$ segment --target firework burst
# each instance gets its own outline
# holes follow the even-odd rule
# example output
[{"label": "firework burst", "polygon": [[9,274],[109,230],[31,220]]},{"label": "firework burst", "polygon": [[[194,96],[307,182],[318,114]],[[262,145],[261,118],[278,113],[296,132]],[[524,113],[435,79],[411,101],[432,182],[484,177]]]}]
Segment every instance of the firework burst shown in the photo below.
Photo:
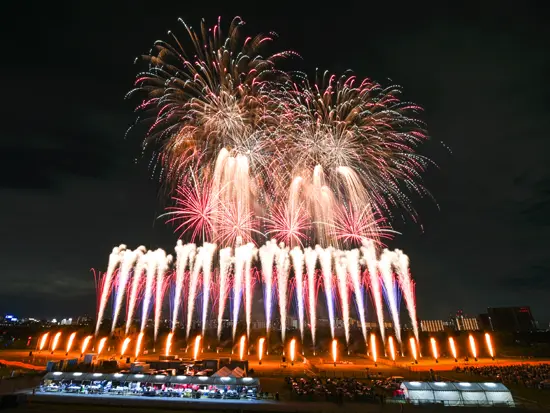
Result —
[{"label": "firework burst", "polygon": [[212,189],[209,184],[210,180],[205,180],[202,185],[198,185],[198,179],[195,173],[191,173],[188,179],[178,185],[176,189],[176,196],[172,197],[175,205],[167,208],[168,212],[162,215],[170,217],[165,223],[176,223],[175,232],[179,232],[183,235],[190,231],[192,243],[199,238],[203,240],[210,240],[212,236],[213,222],[213,205],[212,198],[217,195],[212,193]]},{"label": "firework burst", "polygon": [[184,43],[171,33],[172,42],[157,41],[150,55],[143,57],[149,64],[148,70],[138,75],[132,95],[143,95],[144,99],[137,109],[142,113],[140,122],[149,123],[144,146],[155,143],[165,183],[175,187],[174,204],[166,213],[177,229],[194,241],[215,242],[223,246],[234,246],[236,241],[260,243],[270,236],[291,246],[317,245],[338,247],[361,244],[366,239],[391,238],[390,221],[392,207],[402,208],[415,218],[415,212],[407,193],[428,194],[421,183],[421,174],[429,164],[428,159],[416,153],[417,147],[427,139],[423,123],[417,119],[420,107],[400,99],[401,89],[397,86],[385,87],[374,81],[347,74],[339,77],[326,72],[311,83],[306,77],[286,74],[278,68],[278,60],[295,54],[291,51],[264,56],[263,49],[275,36],[242,37],[240,33],[244,22],[236,17],[230,24],[227,35],[223,35],[219,22],[209,29],[203,21],[198,33],[184,23],[190,42]]},{"label": "firework burst", "polygon": [[292,209],[287,203],[282,206],[276,205],[272,211],[272,218],[265,218],[267,231],[266,235],[274,237],[278,242],[282,242],[291,247],[304,245],[308,238],[306,234],[310,227],[310,221],[306,210],[301,204]]}]

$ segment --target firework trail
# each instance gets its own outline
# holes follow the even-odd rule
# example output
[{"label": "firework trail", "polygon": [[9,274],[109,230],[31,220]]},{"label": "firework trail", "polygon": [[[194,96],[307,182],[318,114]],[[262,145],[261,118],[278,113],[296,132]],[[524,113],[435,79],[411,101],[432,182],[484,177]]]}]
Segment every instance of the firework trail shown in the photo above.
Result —
[{"label": "firework trail", "polygon": [[304,335],[304,282],[303,278],[304,262],[304,253],[301,248],[295,246],[290,252],[291,257],[294,270],[296,289],[296,295],[298,310],[299,327],[302,341],[303,343]]},{"label": "firework trail", "polygon": [[157,270],[157,255],[152,251],[148,251],[146,254],[146,275],[144,296],[142,304],[142,315],[140,331],[142,333],[145,329],[150,310],[151,305],[151,301],[153,297],[153,290],[155,282],[155,277]]},{"label": "firework trail", "polygon": [[161,320],[163,299],[167,285],[166,273],[172,260],[172,255],[166,255],[165,251],[160,248],[155,251],[157,262],[156,288],[155,291],[155,303],[154,326],[154,337],[155,343],[157,338]]},{"label": "firework trail", "polygon": [[276,255],[277,256],[279,248],[277,244],[276,240],[269,241],[259,249],[259,259],[260,257],[262,275],[264,286],[264,300],[267,336],[270,333],[272,317],[273,283],[273,268]]},{"label": "firework trail", "polygon": [[202,320],[202,335],[204,336],[206,325],[206,321],[208,312],[209,296],[210,296],[211,284],[212,261],[216,248],[216,244],[205,243],[202,248],[204,249],[204,253],[202,266],[203,270],[203,297]]},{"label": "firework trail", "polygon": [[105,309],[108,301],[112,286],[113,278],[116,269],[120,262],[121,258],[121,253],[126,249],[126,245],[122,244],[118,247],[114,247],[111,254],[110,253],[107,271],[104,277],[103,285],[101,291],[101,295],[97,317],[97,322],[95,332],[96,337],[102,322]]},{"label": "firework trail", "polygon": [[179,313],[181,309],[182,295],[184,287],[185,277],[186,272],[185,272],[190,260],[194,254],[196,248],[195,244],[183,244],[181,240],[178,240],[175,248],[176,254],[176,275],[174,299],[174,306],[172,314],[172,332],[175,330]]},{"label": "firework trail", "polygon": [[316,249],[321,265],[324,290],[325,294],[332,338],[334,338],[335,327],[334,310],[333,280],[332,271],[332,260],[333,248],[329,247],[325,249],[317,246]]},{"label": "firework trail", "polygon": [[350,316],[349,299],[348,276],[347,269],[348,265],[346,255],[344,251],[336,250],[334,253],[334,259],[337,283],[340,299],[343,320],[346,340],[346,342],[349,346],[349,328]]},{"label": "firework trail", "polygon": [[244,270],[246,255],[246,251],[245,246],[240,245],[235,248],[235,262],[234,266],[233,287],[233,332],[232,330],[233,340],[235,339],[236,332],[240,309],[242,296],[242,291],[244,275]]},{"label": "firework trail", "polygon": [[[251,271],[251,262],[254,255],[254,244],[248,243],[249,244],[240,245],[235,248],[235,259],[233,287],[234,300],[233,303],[233,340],[235,337],[242,298],[243,284],[246,277],[245,273]],[[250,315],[245,315],[246,319],[249,320]],[[248,324],[246,329],[249,329]]]},{"label": "firework trail", "polygon": [[132,268],[141,255],[143,255],[146,249],[143,245],[134,251],[130,250],[126,250],[122,253],[118,281],[115,298],[115,306],[112,324],[111,333],[114,332],[119,314],[122,306],[122,302],[125,295],[127,286]]},{"label": "firework trail", "polygon": [[361,249],[364,258],[368,273],[368,283],[370,287],[379,326],[382,340],[385,346],[385,330],[383,304],[382,291],[379,277],[377,256],[375,247],[373,241],[364,239]]},{"label": "firework trail", "polygon": [[378,265],[382,280],[388,305],[392,319],[395,335],[398,342],[402,347],[401,332],[401,328],[399,316],[398,301],[398,291],[394,275],[392,269],[394,258],[394,253],[386,249],[384,249],[379,260]]},{"label": "firework trail", "polygon": [[139,290],[143,277],[143,273],[146,267],[147,263],[147,256],[145,250],[139,250],[142,252],[137,258],[137,263],[134,269],[131,284],[131,288],[129,298],[125,332],[127,336],[131,325],[135,310],[138,298],[138,294]]},{"label": "firework trail", "polygon": [[205,180],[199,182],[199,179],[192,170],[190,176],[185,182],[180,183],[176,189],[177,196],[172,198],[176,206],[166,208],[169,211],[159,217],[167,216],[171,217],[165,223],[177,223],[174,232],[181,232],[181,236],[191,231],[191,242],[194,242],[198,237],[203,240],[211,239],[213,228],[213,200],[219,194],[213,194],[210,186],[208,185],[209,181]]},{"label": "firework trail", "polygon": [[393,264],[398,276],[398,281],[400,285],[411,321],[416,341],[419,342],[419,332],[416,312],[415,291],[415,286],[409,270],[409,257],[400,250],[395,250]]},{"label": "firework trail", "polygon": [[316,250],[310,248],[306,248],[304,252],[307,276],[307,296],[309,315],[311,333],[313,346],[315,347],[316,329],[316,313],[317,291],[317,287],[316,272],[315,272],[318,254],[317,254]]},{"label": "firework trail", "polygon": [[247,246],[247,256],[245,262],[245,270],[244,274],[245,284],[245,314],[247,333],[247,338],[250,337],[251,321],[252,313],[253,291],[252,266],[252,260],[256,258],[257,254],[257,250],[251,242]]},{"label": "firework trail", "polygon": [[361,328],[365,342],[367,344],[367,332],[365,315],[364,294],[364,290],[361,279],[359,256],[359,250],[354,249],[350,251],[345,251],[347,262],[347,270],[353,286],[356,305],[361,325]]},{"label": "firework trail", "polygon": [[218,322],[217,331],[218,341],[221,337],[222,327],[222,322],[228,295],[229,291],[229,274],[231,266],[233,260],[231,254],[231,247],[221,249],[219,254],[220,266],[219,291],[218,312]]},{"label": "firework trail", "polygon": [[198,247],[194,262],[193,267],[190,273],[188,294],[187,295],[187,313],[186,334],[186,338],[189,338],[195,306],[196,297],[197,295],[200,278],[200,274],[204,262],[205,256],[208,253],[204,247]]},{"label": "firework trail", "polygon": [[[127,329],[130,324],[137,301],[138,292],[144,284],[140,333],[144,333],[151,305],[155,304],[154,321],[155,340],[158,334],[166,288],[170,284],[180,291],[179,301],[187,290],[187,326],[189,335],[200,280],[202,276],[203,301],[200,321],[203,337],[206,332],[208,313],[212,291],[218,292],[218,338],[221,338],[225,309],[231,285],[233,289],[232,323],[234,336],[238,326],[241,303],[244,299],[246,331],[250,335],[255,268],[251,265],[260,255],[266,310],[266,331],[270,331],[272,296],[275,281],[283,341],[285,337],[288,314],[288,299],[293,282],[296,288],[297,308],[301,337],[305,326],[305,313],[307,308],[313,345],[315,345],[316,331],[317,280],[316,265],[319,259],[332,335],[335,327],[334,301],[337,289],[347,344],[350,338],[350,293],[353,292],[363,335],[366,342],[366,331],[364,289],[366,284],[370,284],[382,337],[385,339],[382,296],[384,297],[394,325],[396,339],[402,347],[399,307],[400,292],[414,304],[414,285],[408,269],[408,257],[400,250],[390,251],[385,249],[377,261],[374,240],[363,240],[362,260],[358,249],[348,250],[316,247],[316,249],[295,247],[291,249],[273,240],[267,242],[258,250],[253,243],[236,246],[234,258],[230,247],[222,248],[219,253],[219,289],[213,286],[213,266],[216,244],[206,243],[198,248],[193,244],[178,243],[175,249],[178,257],[176,264],[175,277],[166,276],[173,258],[161,249],[144,253],[144,247],[120,253],[120,273],[131,272],[127,269],[134,264],[134,277],[129,288]],[[180,285],[185,283],[178,276],[185,272],[186,267],[190,272],[188,288]],[[416,319],[415,308],[408,308],[414,325]],[[366,266],[365,279],[361,279],[361,265]],[[172,314],[172,329],[176,324],[178,314]],[[119,291],[112,289],[116,304]],[[291,265],[295,279],[289,280]],[[230,274],[233,265],[234,269],[232,280]]]},{"label": "firework trail", "polygon": [[281,334],[282,342],[285,342],[287,319],[287,311],[288,281],[290,265],[289,254],[289,249],[282,243],[277,251],[276,258],[277,286],[279,310],[281,327]]}]

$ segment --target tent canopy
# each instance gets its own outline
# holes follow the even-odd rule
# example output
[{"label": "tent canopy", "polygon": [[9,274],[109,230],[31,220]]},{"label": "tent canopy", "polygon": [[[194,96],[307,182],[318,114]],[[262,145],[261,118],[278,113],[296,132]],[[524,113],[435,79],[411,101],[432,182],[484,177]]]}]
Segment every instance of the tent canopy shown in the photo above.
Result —
[{"label": "tent canopy", "polygon": [[159,384],[180,384],[203,385],[230,385],[253,386],[259,386],[259,378],[243,377],[238,378],[234,377],[196,376],[188,376],[180,375],[176,376],[158,375],[110,373],[91,373],[69,372],[52,372],[45,375],[43,380],[70,381],[76,382],[89,381],[115,381],[123,383],[128,382],[135,382]]},{"label": "tent canopy", "polygon": [[458,382],[427,382],[405,381],[400,386],[403,391],[406,398],[413,404],[425,404],[440,403],[453,406],[473,405],[514,405],[513,398],[509,390],[501,383],[494,383],[490,382],[482,383]]}]

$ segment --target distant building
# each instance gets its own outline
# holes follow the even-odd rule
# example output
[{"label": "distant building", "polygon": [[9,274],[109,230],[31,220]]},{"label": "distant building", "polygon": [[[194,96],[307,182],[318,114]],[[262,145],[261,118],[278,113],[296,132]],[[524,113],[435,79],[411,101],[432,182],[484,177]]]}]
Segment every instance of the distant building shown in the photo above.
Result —
[{"label": "distant building", "polygon": [[475,317],[470,317],[464,314],[462,310],[458,310],[455,316],[450,316],[450,323],[453,329],[457,331],[480,331],[480,325],[479,320]]},{"label": "distant building", "polygon": [[435,332],[443,332],[445,329],[444,321],[442,320],[422,320],[421,319],[420,324],[421,331],[434,333]]},{"label": "distant building", "polygon": [[487,311],[490,330],[500,332],[528,332],[536,330],[536,324],[531,312],[530,306],[524,306],[522,307],[508,307],[488,308]]},{"label": "distant building", "polygon": [[72,318],[67,318],[69,319],[63,319],[61,320],[60,325],[72,325],[73,323],[73,322]]}]

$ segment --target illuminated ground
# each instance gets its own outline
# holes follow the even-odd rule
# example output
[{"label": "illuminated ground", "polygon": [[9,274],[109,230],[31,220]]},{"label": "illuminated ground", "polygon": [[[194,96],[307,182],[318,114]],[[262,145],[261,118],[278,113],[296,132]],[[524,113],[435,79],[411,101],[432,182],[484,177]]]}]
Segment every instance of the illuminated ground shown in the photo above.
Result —
[{"label": "illuminated ground", "polygon": [[[451,371],[456,367],[496,365],[533,364],[550,363],[550,359],[524,360],[516,358],[498,358],[493,361],[489,358],[481,358],[476,361],[471,359],[466,363],[462,358],[457,362],[452,359],[441,359],[436,363],[433,359],[426,357],[420,359],[417,364],[406,358],[399,358],[394,362],[385,358],[378,358],[376,365],[371,358],[345,355],[334,365],[332,357],[328,354],[307,357],[304,364],[304,358],[301,354],[297,354],[293,365],[287,354],[286,363],[282,362],[281,356],[265,355],[260,366],[257,356],[243,357],[249,360],[249,366],[260,376],[301,375],[305,373],[332,376],[362,376],[381,372],[383,376],[394,375],[405,375],[405,373],[426,372],[433,370],[438,372]],[[74,351],[67,354],[63,351],[55,351],[52,355],[51,351],[34,351],[31,358],[28,350],[0,350],[0,360],[9,363],[13,361],[40,367],[46,366],[48,361],[79,358],[79,352]],[[200,359],[215,359],[223,357],[230,357],[238,359],[238,355],[227,352],[220,353],[212,352],[205,352],[200,354]],[[119,361],[124,366],[127,356],[122,357],[114,351],[100,355],[100,359],[113,359]],[[138,358],[138,360],[158,360],[160,353],[149,353]],[[189,359],[192,355],[183,351],[176,351],[178,358]],[[134,361],[136,357],[130,356],[130,360]]]}]

